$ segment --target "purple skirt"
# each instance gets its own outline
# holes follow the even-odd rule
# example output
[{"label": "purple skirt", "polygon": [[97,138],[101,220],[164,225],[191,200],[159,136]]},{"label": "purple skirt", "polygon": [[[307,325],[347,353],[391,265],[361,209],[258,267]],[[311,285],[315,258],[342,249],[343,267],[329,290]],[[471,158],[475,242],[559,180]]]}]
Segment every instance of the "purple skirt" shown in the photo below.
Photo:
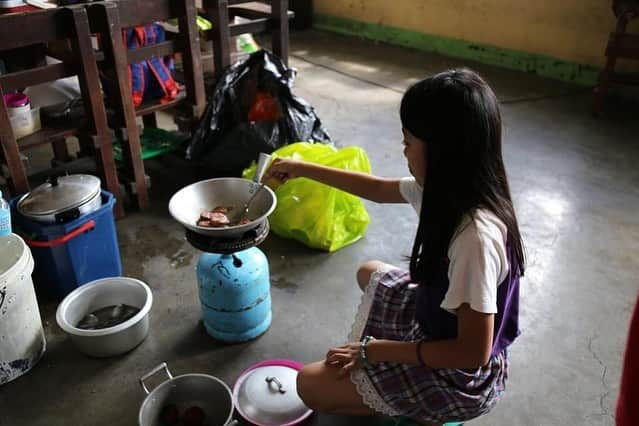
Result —
[{"label": "purple skirt", "polygon": [[[432,422],[439,423],[470,420],[490,411],[504,392],[508,366],[507,355],[504,351],[490,359],[487,365],[473,370],[465,370],[448,368],[430,369],[416,365],[389,363],[380,363],[351,373],[351,378],[365,404],[379,412],[391,416],[405,416],[419,422]],[[429,340],[415,319],[416,285],[410,282],[409,272],[398,269],[391,269],[374,272],[365,292],[348,341],[358,341],[367,334],[376,338],[401,341]]]}]

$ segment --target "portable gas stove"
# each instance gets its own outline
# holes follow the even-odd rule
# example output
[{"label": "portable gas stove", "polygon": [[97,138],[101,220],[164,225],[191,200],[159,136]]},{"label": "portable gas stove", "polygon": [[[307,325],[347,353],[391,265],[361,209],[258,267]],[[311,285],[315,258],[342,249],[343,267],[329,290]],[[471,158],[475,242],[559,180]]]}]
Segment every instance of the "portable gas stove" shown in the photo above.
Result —
[{"label": "portable gas stove", "polygon": [[221,238],[199,234],[186,228],[186,238],[194,247],[204,252],[199,258],[196,271],[203,314],[203,323],[208,333],[216,339],[229,342],[241,342],[255,338],[265,332],[271,324],[271,305],[269,268],[266,256],[257,246],[266,239],[269,231],[268,220],[264,220],[256,227],[235,238]]}]

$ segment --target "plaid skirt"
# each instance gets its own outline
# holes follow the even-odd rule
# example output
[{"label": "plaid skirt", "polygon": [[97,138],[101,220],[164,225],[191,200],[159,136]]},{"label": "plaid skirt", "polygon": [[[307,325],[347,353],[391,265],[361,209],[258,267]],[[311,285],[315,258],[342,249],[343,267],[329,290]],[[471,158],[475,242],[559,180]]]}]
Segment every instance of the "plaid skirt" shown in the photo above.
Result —
[{"label": "plaid skirt", "polygon": [[[380,363],[351,372],[351,380],[355,385],[365,404],[383,414],[390,416],[405,416],[419,422],[439,423],[470,420],[490,411],[504,392],[508,365],[507,352],[492,357],[487,365],[477,369],[467,370],[448,368],[430,369],[417,365],[390,363]],[[362,336],[369,335],[379,339],[406,341],[429,340],[420,327],[415,318],[416,285],[410,282],[409,272],[397,269],[375,271],[365,292],[348,341],[359,341]]]}]

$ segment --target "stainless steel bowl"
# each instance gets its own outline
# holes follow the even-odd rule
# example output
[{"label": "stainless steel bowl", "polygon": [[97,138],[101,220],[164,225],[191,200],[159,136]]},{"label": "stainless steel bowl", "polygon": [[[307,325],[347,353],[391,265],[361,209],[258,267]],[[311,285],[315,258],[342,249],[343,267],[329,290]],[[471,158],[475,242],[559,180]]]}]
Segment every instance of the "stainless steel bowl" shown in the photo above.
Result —
[{"label": "stainless steel bowl", "polygon": [[251,221],[246,224],[215,228],[203,227],[196,225],[201,212],[213,210],[217,206],[231,207],[230,215],[241,209],[261,184],[242,178],[216,178],[195,183],[183,188],[173,195],[169,203],[169,209],[171,216],[185,227],[197,233],[220,238],[231,238],[240,237],[246,232],[256,227],[265,220],[275,209],[277,202],[275,194],[271,189],[265,186],[251,203],[247,217]]},{"label": "stainless steel bowl", "polygon": [[[153,300],[151,289],[146,284],[139,280],[126,277],[110,277],[93,281],[79,287],[72,292],[59,304],[56,314],[56,320],[61,329],[65,331],[79,350],[87,355],[94,357],[108,357],[122,354],[131,350],[137,346],[147,337],[149,330],[149,321],[148,316]],[[104,307],[125,303],[138,308],[141,310],[131,318],[117,325],[102,329],[81,329],[76,326],[83,317],[87,314]]]}]

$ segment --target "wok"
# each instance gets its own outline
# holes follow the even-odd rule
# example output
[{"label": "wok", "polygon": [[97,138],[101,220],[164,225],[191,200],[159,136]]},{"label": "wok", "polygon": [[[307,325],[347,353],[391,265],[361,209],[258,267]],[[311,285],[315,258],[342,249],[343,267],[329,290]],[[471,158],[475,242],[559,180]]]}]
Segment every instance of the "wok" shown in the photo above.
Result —
[{"label": "wok", "polygon": [[202,211],[210,211],[219,205],[229,208],[229,217],[233,217],[260,187],[259,183],[243,178],[228,177],[226,178],[216,178],[202,181],[186,186],[173,195],[169,203],[169,209],[171,216],[185,227],[199,234],[220,238],[238,238],[248,231],[260,225],[275,209],[277,202],[275,194],[269,187],[265,186],[259,192],[251,203],[247,216],[249,222],[245,224],[214,228],[197,226],[197,221]]}]

